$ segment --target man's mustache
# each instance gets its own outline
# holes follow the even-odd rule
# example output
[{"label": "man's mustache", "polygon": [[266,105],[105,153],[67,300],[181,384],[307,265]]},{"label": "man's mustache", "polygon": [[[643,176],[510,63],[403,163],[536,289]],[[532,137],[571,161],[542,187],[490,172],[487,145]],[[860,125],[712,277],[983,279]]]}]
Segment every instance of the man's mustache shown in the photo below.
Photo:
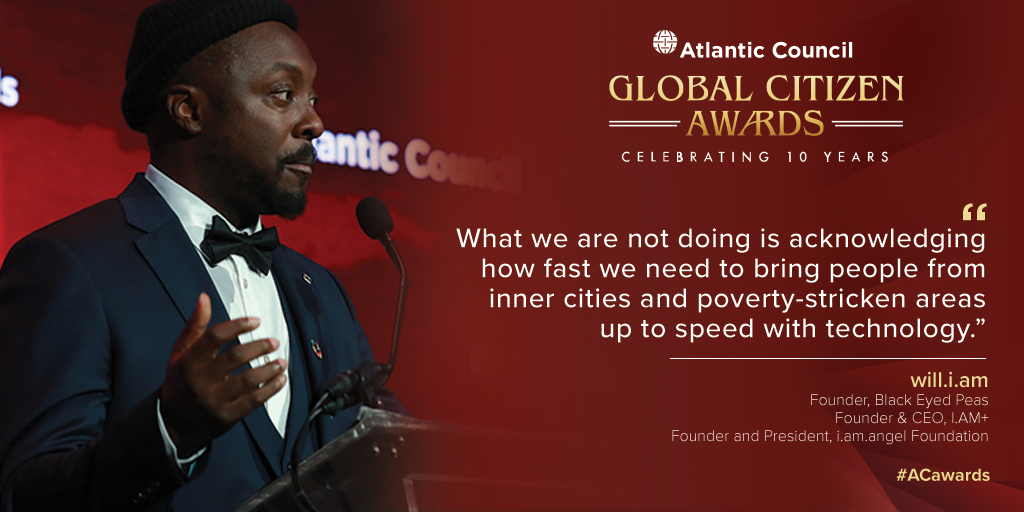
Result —
[{"label": "man's mustache", "polygon": [[311,144],[306,144],[294,152],[284,157],[279,160],[279,168],[283,169],[284,165],[297,163],[306,164],[312,166],[316,159],[316,148]]}]

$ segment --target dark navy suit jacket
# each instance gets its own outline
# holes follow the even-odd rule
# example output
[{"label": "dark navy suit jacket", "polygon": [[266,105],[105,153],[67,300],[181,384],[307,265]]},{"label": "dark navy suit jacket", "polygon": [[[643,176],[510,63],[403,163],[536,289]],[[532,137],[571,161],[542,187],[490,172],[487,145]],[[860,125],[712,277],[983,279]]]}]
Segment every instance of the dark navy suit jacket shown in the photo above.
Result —
[{"label": "dark navy suit jacket", "polygon": [[[3,510],[230,510],[287,469],[288,456],[313,394],[335,375],[374,357],[345,290],[330,272],[283,245],[273,252],[273,269],[290,329],[292,398],[285,439],[276,431],[262,406],[212,443],[189,480],[167,458],[156,420],[156,403],[173,343],[183,329],[201,291],[210,294],[214,308],[210,326],[229,319],[202,260],[170,208],[140,173],[119,197],[98,204],[31,234],[12,248],[0,271],[0,488]],[[348,429],[355,421],[356,407],[317,422],[304,456]],[[391,395],[386,396],[386,408],[404,411]],[[314,342],[321,348],[322,358],[314,354]]]}]

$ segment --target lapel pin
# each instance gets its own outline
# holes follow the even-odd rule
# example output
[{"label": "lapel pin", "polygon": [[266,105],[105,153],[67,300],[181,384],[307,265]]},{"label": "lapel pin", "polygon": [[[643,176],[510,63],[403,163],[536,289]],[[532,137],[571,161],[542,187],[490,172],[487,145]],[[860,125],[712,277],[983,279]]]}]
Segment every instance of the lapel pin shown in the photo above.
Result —
[{"label": "lapel pin", "polygon": [[323,354],[321,349],[319,345],[315,340],[316,339],[311,339],[310,342],[313,351],[315,355],[316,355],[318,359],[322,359],[323,358]]},{"label": "lapel pin", "polygon": [[303,278],[304,280],[307,284],[311,284],[311,279],[309,275],[307,274],[303,274]]}]

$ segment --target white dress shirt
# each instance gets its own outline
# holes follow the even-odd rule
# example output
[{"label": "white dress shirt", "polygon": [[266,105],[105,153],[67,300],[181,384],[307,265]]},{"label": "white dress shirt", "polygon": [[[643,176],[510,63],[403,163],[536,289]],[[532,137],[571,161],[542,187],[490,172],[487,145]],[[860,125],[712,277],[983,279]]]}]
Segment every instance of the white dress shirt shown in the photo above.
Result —
[{"label": "white dress shirt", "polygon": [[[200,247],[215,215],[224,219],[233,231],[252,235],[263,228],[260,220],[256,226],[239,230],[207,203],[151,165],[146,168],[145,176],[167,203],[180,221],[188,237],[203,261],[207,263],[206,268],[227,311],[229,318],[258,317],[261,322],[257,329],[239,336],[239,342],[246,343],[265,338],[276,338],[280,343],[276,351],[249,363],[254,368],[276,360],[289,358],[289,333],[279,294],[272,271],[265,274],[250,269],[244,258],[234,254],[212,266]],[[289,379],[284,388],[267,400],[264,405],[275,428],[283,436],[286,428],[290,401],[290,374],[286,367],[285,374]],[[179,463],[188,463],[198,458],[202,451],[186,460],[177,457],[176,449],[168,436],[158,407],[158,420],[164,440]]]}]

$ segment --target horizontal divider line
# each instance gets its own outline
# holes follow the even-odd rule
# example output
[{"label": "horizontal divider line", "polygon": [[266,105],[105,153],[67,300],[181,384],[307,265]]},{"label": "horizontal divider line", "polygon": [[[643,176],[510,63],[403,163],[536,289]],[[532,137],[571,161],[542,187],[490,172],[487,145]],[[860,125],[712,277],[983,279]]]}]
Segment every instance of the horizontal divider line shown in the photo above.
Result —
[{"label": "horizontal divider line", "polygon": [[846,358],[838,357],[672,357],[671,360],[985,360],[988,358],[980,357],[899,357],[894,358],[878,357],[850,357]]}]

